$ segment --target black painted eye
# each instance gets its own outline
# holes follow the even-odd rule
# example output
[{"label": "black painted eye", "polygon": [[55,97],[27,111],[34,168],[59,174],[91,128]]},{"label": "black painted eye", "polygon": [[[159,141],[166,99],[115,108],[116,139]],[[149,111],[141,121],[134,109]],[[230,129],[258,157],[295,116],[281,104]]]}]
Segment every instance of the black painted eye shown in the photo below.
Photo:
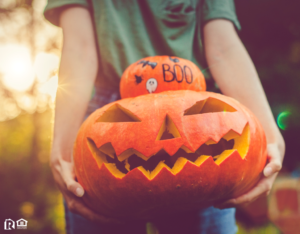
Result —
[{"label": "black painted eye", "polygon": [[179,62],[179,59],[175,57],[173,59],[170,55],[169,58],[172,62],[176,63]]},{"label": "black painted eye", "polygon": [[144,67],[148,65],[149,66],[153,69],[156,67],[157,63],[156,62],[152,62],[144,60],[139,61],[137,64],[143,64],[142,68],[143,67]]},{"label": "black painted eye", "polygon": [[188,115],[192,115],[208,113],[223,112],[234,112],[237,110],[236,109],[224,102],[220,100],[213,98],[207,98],[207,99],[197,102],[191,107],[184,111],[184,116]]},{"label": "black painted eye", "polygon": [[139,76],[135,75],[136,83],[137,84],[141,83],[143,79],[142,80],[142,76]]}]

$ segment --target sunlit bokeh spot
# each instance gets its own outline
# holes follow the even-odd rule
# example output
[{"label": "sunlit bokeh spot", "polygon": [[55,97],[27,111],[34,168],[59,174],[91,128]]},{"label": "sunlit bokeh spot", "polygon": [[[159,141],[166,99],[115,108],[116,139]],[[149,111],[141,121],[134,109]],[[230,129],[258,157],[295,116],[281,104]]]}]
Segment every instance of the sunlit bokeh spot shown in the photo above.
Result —
[{"label": "sunlit bokeh spot", "polygon": [[23,94],[18,97],[18,104],[20,108],[24,110],[28,113],[33,114],[35,112],[37,104],[36,98],[33,95]]},{"label": "sunlit bokeh spot", "polygon": [[15,101],[11,98],[6,98],[3,103],[2,108],[0,108],[4,111],[0,114],[4,114],[5,117],[9,119],[15,118],[15,117],[19,115],[21,111],[18,107]]},{"label": "sunlit bokeh spot", "polygon": [[37,54],[34,64],[34,69],[37,76],[38,81],[41,82],[41,83],[46,81],[55,74],[58,68],[59,64],[59,58],[57,55],[48,53],[40,52],[42,53]]},{"label": "sunlit bokeh spot", "polygon": [[35,104],[37,104],[36,109],[37,112],[41,113],[47,110],[48,108],[48,104],[50,104],[50,106],[53,102],[51,98],[51,103],[49,103],[49,96],[46,94],[45,94],[38,92],[37,96],[36,94],[36,99],[37,103]]},{"label": "sunlit bokeh spot", "polygon": [[11,44],[9,45],[5,45],[0,47],[0,71],[3,75],[3,82],[6,87],[12,90],[19,91],[21,92],[30,89],[33,84],[35,77],[33,68],[31,60],[31,56],[30,51],[27,47],[15,44]]},{"label": "sunlit bokeh spot", "polygon": [[291,112],[289,111],[284,111],[280,113],[277,117],[277,123],[280,129],[285,130],[287,129],[288,125],[288,121],[289,117],[291,114]]},{"label": "sunlit bokeh spot", "polygon": [[19,76],[27,72],[28,68],[30,65],[30,60],[26,60],[28,59],[24,56],[25,57],[16,57],[11,59],[8,64],[7,71],[8,74]]},{"label": "sunlit bokeh spot", "polygon": [[20,210],[23,216],[27,218],[31,217],[34,213],[34,204],[30,202],[24,202],[21,206]]},{"label": "sunlit bokeh spot", "polygon": [[39,89],[38,89],[40,93],[46,94],[51,96],[52,102],[54,102],[56,96],[56,92],[58,87],[58,76],[56,75],[52,77],[48,80],[48,81],[40,85]]}]

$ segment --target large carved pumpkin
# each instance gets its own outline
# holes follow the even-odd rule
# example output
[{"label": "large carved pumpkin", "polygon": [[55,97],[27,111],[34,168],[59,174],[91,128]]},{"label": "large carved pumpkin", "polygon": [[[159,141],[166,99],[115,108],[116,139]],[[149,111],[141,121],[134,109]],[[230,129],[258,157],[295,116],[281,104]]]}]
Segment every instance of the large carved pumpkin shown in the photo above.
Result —
[{"label": "large carved pumpkin", "polygon": [[116,217],[138,218],[155,216],[159,214],[208,206],[217,201],[238,196],[244,193],[256,184],[266,163],[266,139],[262,128],[257,119],[244,107],[233,99],[222,95],[208,92],[198,92],[186,90],[180,90],[144,95],[133,98],[124,99],[111,103],[96,111],[86,120],[79,131],[74,150],[74,157],[77,179],[83,186],[86,192],[83,199],[91,208],[103,214]]},{"label": "large carved pumpkin", "polygon": [[144,58],[132,64],[126,69],[121,78],[120,87],[120,93],[122,98],[134,97],[145,94],[154,93],[170,90],[185,90],[206,91],[206,86],[204,76],[197,66],[192,62],[188,60],[176,57],[166,56],[154,56],[150,57]]}]

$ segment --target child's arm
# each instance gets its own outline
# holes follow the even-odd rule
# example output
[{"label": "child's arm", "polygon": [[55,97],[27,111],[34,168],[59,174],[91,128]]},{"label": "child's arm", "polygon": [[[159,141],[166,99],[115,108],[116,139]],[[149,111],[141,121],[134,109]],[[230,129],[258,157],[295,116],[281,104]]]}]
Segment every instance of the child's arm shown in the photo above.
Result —
[{"label": "child's arm", "polygon": [[59,72],[59,85],[56,99],[55,110],[54,133],[50,163],[55,181],[62,193],[69,209],[72,213],[77,213],[91,220],[106,223],[112,222],[113,220],[97,214],[83,204],[81,198],[84,193],[82,186],[75,180],[75,176],[72,155],[73,145],[78,131],[82,123],[91,95],[94,82],[97,74],[98,62],[96,45],[92,23],[89,11],[81,7],[70,7],[62,12],[60,16],[60,25],[63,30],[63,45],[62,54]]},{"label": "child's arm", "polygon": [[224,95],[233,97],[251,110],[259,120],[265,130],[268,146],[267,150],[268,154],[268,162],[264,170],[264,178],[260,180],[258,184],[249,192],[237,198],[226,201],[218,206],[223,208],[247,203],[252,201],[261,195],[265,195],[269,193],[278,172],[281,168],[285,150],[285,144],[282,136],[277,126],[255,68],[247,52],[239,38],[232,23],[230,21],[222,19],[216,19],[206,23],[203,29],[204,33],[204,45],[206,57],[211,73]]}]

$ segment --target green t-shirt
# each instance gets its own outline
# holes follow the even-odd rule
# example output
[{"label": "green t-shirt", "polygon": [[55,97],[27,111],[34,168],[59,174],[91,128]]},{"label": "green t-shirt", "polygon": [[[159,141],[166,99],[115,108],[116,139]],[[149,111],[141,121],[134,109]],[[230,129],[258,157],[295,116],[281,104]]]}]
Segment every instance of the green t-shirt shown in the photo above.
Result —
[{"label": "green t-shirt", "polygon": [[124,0],[49,0],[44,12],[46,19],[58,26],[59,14],[64,8],[73,5],[79,5],[89,9],[92,14],[95,25],[98,46],[99,62],[99,72],[97,82],[99,84],[106,84],[118,87],[120,78],[125,69],[131,64],[144,57],[159,55],[163,55],[176,56],[190,60],[197,64],[202,71],[206,66],[203,50],[201,36],[202,32],[201,30],[204,22],[212,19],[219,18],[227,19],[233,22],[236,28],[240,29],[240,25],[237,19],[233,0]]}]

